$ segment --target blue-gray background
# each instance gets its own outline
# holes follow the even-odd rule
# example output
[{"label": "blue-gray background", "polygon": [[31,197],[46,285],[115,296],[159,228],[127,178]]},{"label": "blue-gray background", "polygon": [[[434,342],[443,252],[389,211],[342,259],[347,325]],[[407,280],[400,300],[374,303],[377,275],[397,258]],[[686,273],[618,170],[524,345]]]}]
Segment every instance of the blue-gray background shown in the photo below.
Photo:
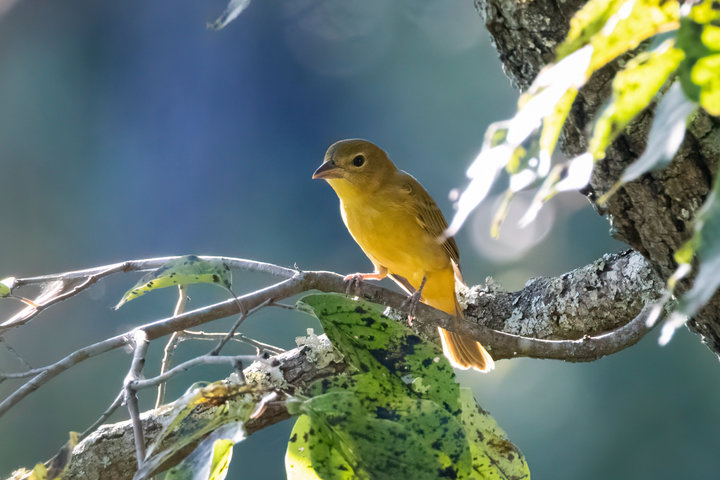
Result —
[{"label": "blue-gray background", "polygon": [[[204,26],[224,9],[223,1],[171,0],[105,2],[74,0],[21,0],[0,18],[0,276],[27,276],[105,264],[126,259],[189,253],[237,256],[314,269],[348,272],[368,270],[370,264],[343,228],[331,188],[309,178],[329,143],[345,137],[366,137],[383,146],[397,163],[422,181],[449,216],[448,191],[464,184],[464,169],[477,152],[488,123],[511,116],[516,94],[510,87],[470,0],[257,1],[223,32],[212,32]],[[720,419],[717,359],[683,328],[668,347],[658,348],[655,333],[630,350],[585,366],[536,360],[502,361],[493,375],[460,375],[526,455],[535,479],[716,478],[718,465],[716,428]],[[607,221],[596,216],[578,194],[556,198],[533,227],[521,231],[509,223],[499,243],[487,239],[491,202],[474,215],[458,237],[467,282],[478,283],[490,274],[506,288],[519,288],[532,276],[559,274],[624,246],[609,239]],[[130,359],[126,352],[111,352],[55,379],[0,419],[0,474],[48,458],[65,440],[67,430],[84,430],[115,396]],[[7,339],[34,367],[55,360],[68,351],[168,314],[175,294],[160,291],[114,312],[109,309],[136,277],[116,277],[51,310]],[[282,479],[284,447],[291,423],[286,422],[261,432],[236,447],[229,478]],[[271,310],[251,318],[243,327],[248,334],[287,347],[308,328],[320,329],[308,316]],[[193,372],[170,383],[169,396],[176,397],[193,381],[220,379],[228,372],[219,368]],[[223,297],[210,286],[190,290],[194,307]],[[13,371],[22,368],[11,354],[0,348],[1,368]],[[205,351],[209,346],[183,343],[180,359]],[[237,290],[254,287],[267,278],[236,278]],[[148,369],[155,372],[162,345],[152,344]],[[17,305],[3,301],[0,314],[8,316]],[[5,395],[18,384],[4,382],[0,394]],[[145,392],[142,405],[150,406],[153,394]]]}]

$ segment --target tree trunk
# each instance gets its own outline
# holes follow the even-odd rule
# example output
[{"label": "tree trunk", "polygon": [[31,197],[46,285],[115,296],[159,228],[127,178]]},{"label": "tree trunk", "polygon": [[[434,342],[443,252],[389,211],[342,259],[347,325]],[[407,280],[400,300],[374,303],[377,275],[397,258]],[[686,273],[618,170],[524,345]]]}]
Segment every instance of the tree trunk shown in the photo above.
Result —
[{"label": "tree trunk", "polygon": [[[647,174],[621,188],[603,208],[596,204],[596,199],[608,190],[619,178],[624,169],[643,152],[652,119],[652,106],[629,126],[608,149],[606,158],[596,164],[590,184],[583,192],[597,211],[610,221],[613,237],[625,242],[644,255],[651,265],[662,278],[667,279],[677,266],[672,254],[692,235],[692,220],[711,190],[720,154],[720,120],[701,112],[689,126],[684,142],[672,162],[666,169]],[[554,59],[554,48],[567,34],[570,17],[584,2],[572,0],[567,2],[551,0],[520,2],[512,0],[475,0],[475,6],[485,21],[506,73],[514,85],[522,89],[527,88],[542,67]],[[561,148],[570,155],[576,155],[586,150],[592,121],[609,95],[612,77],[617,69],[617,64],[610,64],[596,73],[578,95],[560,140]],[[688,323],[691,330],[700,334],[707,345],[715,354],[720,354],[720,295],[716,294],[705,308]],[[692,282],[692,277],[679,286],[678,291],[684,292]]]}]

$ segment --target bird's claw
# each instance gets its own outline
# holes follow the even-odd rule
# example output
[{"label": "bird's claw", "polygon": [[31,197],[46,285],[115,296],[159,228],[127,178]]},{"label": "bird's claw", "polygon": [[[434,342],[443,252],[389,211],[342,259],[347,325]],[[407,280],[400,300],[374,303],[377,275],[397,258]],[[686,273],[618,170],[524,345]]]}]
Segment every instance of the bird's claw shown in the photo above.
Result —
[{"label": "bird's claw", "polygon": [[353,274],[345,275],[344,280],[348,285],[346,289],[346,296],[350,296],[358,290],[364,278],[363,275],[364,274],[357,273]]},{"label": "bird's claw", "polygon": [[414,291],[403,303],[400,308],[403,309],[408,308],[408,324],[412,326],[412,323],[415,317],[415,311],[419,302],[421,301],[422,295],[422,291],[425,285],[427,279],[424,277],[420,286],[418,290]]},{"label": "bird's claw", "polygon": [[408,296],[406,300],[401,304],[401,311],[407,308],[408,314],[408,323],[411,327],[413,322],[415,318],[415,311],[419,302],[421,298],[421,291],[418,290]]}]

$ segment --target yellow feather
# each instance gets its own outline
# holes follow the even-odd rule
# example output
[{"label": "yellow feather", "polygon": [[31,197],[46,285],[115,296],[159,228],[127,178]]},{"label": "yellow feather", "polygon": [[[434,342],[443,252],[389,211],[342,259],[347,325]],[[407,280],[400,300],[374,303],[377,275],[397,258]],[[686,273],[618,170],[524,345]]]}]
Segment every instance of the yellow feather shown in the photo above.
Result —
[{"label": "yellow feather", "polygon": [[[425,303],[456,317],[463,316],[456,299],[455,282],[459,274],[459,252],[453,239],[439,240],[447,224],[434,200],[413,177],[395,167],[382,149],[365,140],[344,140],[331,146],[326,154],[325,161],[312,177],[326,179],[340,199],[341,216],[351,235],[373,263],[377,272],[384,272],[370,278],[381,278],[386,273],[404,277],[416,291],[426,278],[421,300]],[[482,346],[472,338],[442,330],[440,334],[445,352],[455,367],[487,371],[493,368],[492,359]]]}]

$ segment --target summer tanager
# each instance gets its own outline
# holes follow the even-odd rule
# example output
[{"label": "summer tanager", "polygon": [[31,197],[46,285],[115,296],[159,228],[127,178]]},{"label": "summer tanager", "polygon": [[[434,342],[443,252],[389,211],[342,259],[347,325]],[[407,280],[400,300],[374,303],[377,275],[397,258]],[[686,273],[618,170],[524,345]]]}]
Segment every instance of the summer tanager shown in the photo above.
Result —
[{"label": "summer tanager", "polygon": [[[350,233],[375,266],[374,273],[349,275],[346,279],[379,280],[389,276],[408,292],[421,290],[420,301],[460,319],[464,318],[456,297],[455,281],[462,282],[459,267],[459,251],[453,238],[440,239],[448,224],[433,199],[415,178],[395,166],[381,148],[365,140],[351,139],[337,142],[328,148],[323,164],[313,173],[313,179],[325,179],[339,196],[342,218]],[[485,372],[494,368],[494,362],[483,346],[472,337],[438,328],[445,355],[455,367],[463,369],[473,368]]]}]

